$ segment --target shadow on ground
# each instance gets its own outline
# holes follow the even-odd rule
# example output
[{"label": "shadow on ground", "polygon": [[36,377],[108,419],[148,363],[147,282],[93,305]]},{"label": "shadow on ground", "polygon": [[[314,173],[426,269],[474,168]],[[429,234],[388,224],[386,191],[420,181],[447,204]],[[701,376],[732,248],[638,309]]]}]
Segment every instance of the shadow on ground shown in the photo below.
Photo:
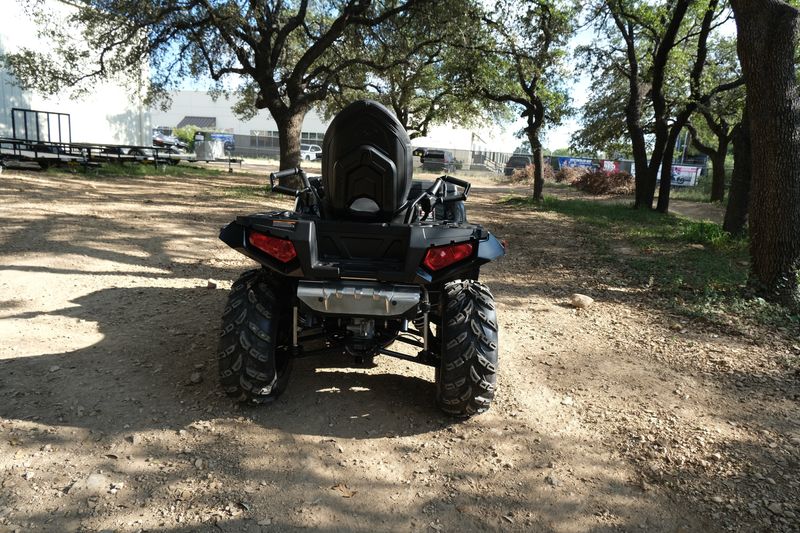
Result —
[{"label": "shadow on ground", "polygon": [[[176,430],[198,419],[229,415],[233,404],[220,396],[216,382],[216,354],[219,318],[228,291],[207,289],[121,288],[100,290],[72,301],[69,307],[44,314],[97,324],[102,340],[96,344],[71,351],[1,360],[0,417],[35,421],[49,425],[66,425],[106,433],[119,433],[163,428],[165,423]],[[415,434],[441,428],[450,423],[432,405],[434,390],[432,382],[419,377],[347,371],[348,359],[321,360],[307,357],[296,362],[289,389],[275,409],[244,409],[267,425],[287,432],[351,438],[370,438]],[[158,406],[179,403],[185,404],[178,412],[170,411],[167,417]],[[42,313],[28,312],[7,316],[11,319],[34,319]],[[197,386],[189,381],[194,369],[206,378]],[[72,406],[79,401],[84,416],[75,416]],[[388,416],[379,423],[372,417],[377,410]]]}]

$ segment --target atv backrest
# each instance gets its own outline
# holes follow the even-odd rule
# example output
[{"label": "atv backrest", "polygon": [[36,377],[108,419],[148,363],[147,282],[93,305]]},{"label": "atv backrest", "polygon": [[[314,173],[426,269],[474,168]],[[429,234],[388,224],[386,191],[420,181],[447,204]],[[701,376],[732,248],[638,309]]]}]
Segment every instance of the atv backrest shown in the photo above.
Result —
[{"label": "atv backrest", "polygon": [[328,129],[323,140],[322,177],[325,194],[326,212],[336,219],[391,221],[393,213],[404,204],[411,186],[412,170],[412,151],[408,134],[393,114],[380,103],[367,100],[359,100],[352,103],[335,116]]}]

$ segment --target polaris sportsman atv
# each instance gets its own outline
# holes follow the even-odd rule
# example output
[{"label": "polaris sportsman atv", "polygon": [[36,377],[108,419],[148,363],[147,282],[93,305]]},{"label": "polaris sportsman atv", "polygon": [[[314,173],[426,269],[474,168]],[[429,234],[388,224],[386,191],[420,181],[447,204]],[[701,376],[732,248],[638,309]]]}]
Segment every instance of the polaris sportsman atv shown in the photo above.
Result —
[{"label": "polaris sportsman atv", "polygon": [[[494,395],[498,355],[498,332],[493,295],[478,279],[480,266],[505,254],[504,245],[480,225],[467,223],[464,205],[471,184],[446,175],[433,182],[412,181],[412,150],[407,133],[395,117],[380,103],[356,100],[335,117],[324,136],[322,178],[309,177],[300,169],[283,170],[270,175],[272,191],[296,197],[294,210],[241,216],[220,231],[222,241],[261,264],[261,268],[244,273],[233,285],[223,316],[219,366],[221,382],[226,394],[248,403],[269,403],[286,389],[293,358],[350,353],[358,364],[369,364],[380,354],[436,367],[436,395],[439,406],[450,415],[467,416],[487,410]],[[388,348],[396,341],[412,346],[417,353],[414,357]]]}]

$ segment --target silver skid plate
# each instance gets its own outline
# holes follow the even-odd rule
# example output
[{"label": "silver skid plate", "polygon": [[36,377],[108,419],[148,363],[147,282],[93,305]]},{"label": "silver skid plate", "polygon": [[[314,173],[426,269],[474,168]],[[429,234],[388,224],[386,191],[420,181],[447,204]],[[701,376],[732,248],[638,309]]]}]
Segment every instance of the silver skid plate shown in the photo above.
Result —
[{"label": "silver skid plate", "polygon": [[420,303],[420,288],[412,285],[396,285],[365,281],[341,281],[331,282],[299,281],[297,292],[297,298],[314,311],[324,314],[364,316],[375,316],[388,317],[402,315]]}]

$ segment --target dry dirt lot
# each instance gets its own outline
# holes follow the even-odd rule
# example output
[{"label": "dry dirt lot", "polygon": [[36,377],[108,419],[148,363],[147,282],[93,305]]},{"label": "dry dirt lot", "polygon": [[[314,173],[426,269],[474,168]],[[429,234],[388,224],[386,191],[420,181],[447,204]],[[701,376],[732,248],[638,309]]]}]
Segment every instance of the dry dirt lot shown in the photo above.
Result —
[{"label": "dry dirt lot", "polygon": [[[667,314],[645,287],[609,286],[604,265],[596,264],[584,237],[566,216],[517,210],[497,202],[505,189],[478,182],[468,205],[470,217],[509,241],[511,254],[482,273],[497,298],[501,333],[499,394],[490,412],[464,422],[442,416],[434,405],[433,369],[379,356],[375,369],[356,368],[346,359],[304,359],[296,363],[287,393],[271,408],[240,408],[221,395],[215,376],[218,322],[231,282],[252,264],[217,240],[218,229],[235,215],[289,204],[277,199],[237,193],[264,181],[254,176],[115,178],[98,179],[4,172],[0,184],[0,531],[366,531],[726,531],[800,531],[800,423],[798,375],[785,372],[785,360],[798,356],[800,342],[766,329],[737,335]],[[597,300],[591,308],[578,312],[565,303],[572,292],[584,292]]]}]

